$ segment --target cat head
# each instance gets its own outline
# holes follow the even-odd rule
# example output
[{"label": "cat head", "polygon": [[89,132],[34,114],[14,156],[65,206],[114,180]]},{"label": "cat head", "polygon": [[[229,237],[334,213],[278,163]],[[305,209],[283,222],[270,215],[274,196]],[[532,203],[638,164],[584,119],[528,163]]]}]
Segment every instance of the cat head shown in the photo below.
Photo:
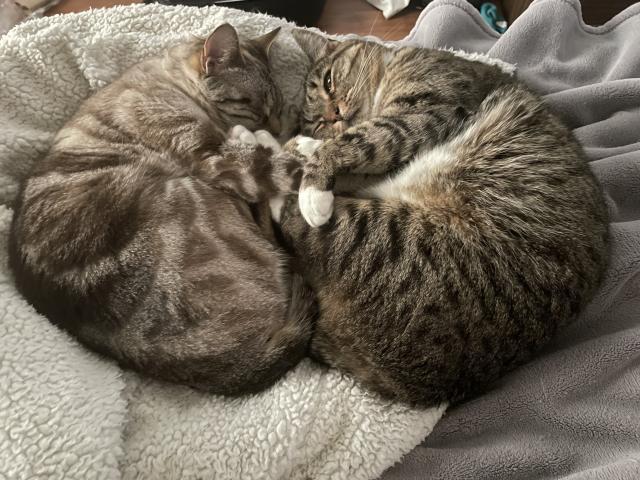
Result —
[{"label": "cat head", "polygon": [[270,48],[280,29],[280,27],[262,36],[250,39],[240,38],[234,28],[228,24],[218,26],[205,40],[197,41],[188,58],[188,64],[208,101],[214,106],[221,121],[228,127],[240,124],[251,130],[268,127],[276,134],[280,130],[279,121],[283,100],[279,89],[275,83],[270,71],[268,57]]},{"label": "cat head", "polygon": [[296,29],[291,32],[297,42],[312,62],[305,86],[305,98],[302,111],[301,128],[303,134],[323,138],[331,138],[343,132],[349,127],[370,117],[375,95],[376,81],[380,71],[381,58],[384,48],[374,43],[357,40],[339,42],[305,30]]}]

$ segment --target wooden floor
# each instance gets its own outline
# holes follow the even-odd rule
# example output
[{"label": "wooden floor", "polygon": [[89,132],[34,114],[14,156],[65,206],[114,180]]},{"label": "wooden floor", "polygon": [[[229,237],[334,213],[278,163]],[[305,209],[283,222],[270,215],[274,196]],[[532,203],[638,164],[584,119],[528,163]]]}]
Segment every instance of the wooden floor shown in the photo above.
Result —
[{"label": "wooden floor", "polygon": [[[317,26],[326,32],[338,34],[353,33],[361,35],[371,34],[386,40],[395,40],[403,38],[410,32],[420,12],[410,7],[389,20],[385,20],[380,11],[363,0],[327,0]],[[585,22],[592,25],[600,25],[604,23],[616,14],[635,2],[634,0],[581,0],[583,15]],[[47,14],[51,15],[61,13],[76,12],[89,9],[137,3],[142,0],[62,0],[59,4],[53,7]],[[511,24],[534,0],[494,0]]]},{"label": "wooden floor", "polygon": [[416,22],[420,12],[413,8],[406,9],[390,19],[386,20],[378,10],[363,0],[327,0],[317,26],[326,32],[336,34],[355,33],[361,35],[366,35],[370,34],[385,40],[397,40],[406,37]]},{"label": "wooden floor", "polygon": [[[395,40],[403,38],[410,32],[420,12],[414,9],[408,9],[389,20],[385,20],[380,11],[363,0],[327,0],[317,26],[321,29],[334,34],[354,33],[362,35],[371,34],[387,40]],[[140,3],[141,0],[62,0],[59,4],[53,7],[47,14],[52,15],[56,14],[82,11],[91,8],[97,8],[136,3]]]}]

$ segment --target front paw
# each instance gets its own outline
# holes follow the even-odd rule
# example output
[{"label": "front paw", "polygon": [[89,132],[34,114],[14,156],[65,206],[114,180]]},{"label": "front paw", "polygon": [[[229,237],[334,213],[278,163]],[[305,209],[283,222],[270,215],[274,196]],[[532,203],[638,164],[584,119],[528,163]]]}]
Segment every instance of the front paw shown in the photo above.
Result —
[{"label": "front paw", "polygon": [[308,158],[312,157],[314,154],[320,147],[324,141],[301,135],[294,138],[296,151],[305,157]]},{"label": "front paw", "polygon": [[334,196],[331,190],[320,190],[311,186],[301,188],[298,199],[300,211],[306,222],[312,227],[318,227],[328,222],[332,215],[333,211]]},{"label": "front paw", "polygon": [[227,141],[232,144],[242,144],[250,146],[254,146],[258,144],[257,140],[255,135],[245,127],[241,125],[236,125],[230,129],[227,135]]},{"label": "front paw", "polygon": [[272,134],[265,130],[259,130],[255,132],[255,136],[258,144],[266,148],[270,148],[273,153],[279,153],[282,149],[280,143],[272,135]]},{"label": "front paw", "polygon": [[228,141],[233,144],[240,144],[250,146],[260,146],[271,149],[273,153],[279,153],[282,149],[280,144],[267,130],[259,130],[255,132],[250,131],[242,125],[235,125],[229,132],[227,138]]}]

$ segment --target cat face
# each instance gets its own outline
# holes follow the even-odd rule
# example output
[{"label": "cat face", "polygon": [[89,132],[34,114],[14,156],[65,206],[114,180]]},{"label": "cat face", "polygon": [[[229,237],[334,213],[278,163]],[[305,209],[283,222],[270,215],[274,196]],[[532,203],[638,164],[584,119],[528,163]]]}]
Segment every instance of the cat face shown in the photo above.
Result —
[{"label": "cat face", "polygon": [[351,126],[370,118],[374,94],[372,75],[379,63],[380,47],[373,43],[361,41],[348,41],[340,43],[306,31],[296,30],[293,34],[300,46],[309,57],[312,63],[305,86],[306,92],[301,125],[302,133],[313,137],[328,138],[337,136]]},{"label": "cat face", "polygon": [[211,103],[215,105],[221,121],[229,127],[240,124],[251,130],[268,127],[275,134],[279,133],[279,120],[283,102],[281,92],[274,82],[269,68],[268,55],[271,44],[279,32],[279,28],[258,38],[240,40],[234,28],[228,24],[224,24],[219,27],[205,40],[197,59],[193,60],[199,70],[201,80],[205,87],[205,92]]}]

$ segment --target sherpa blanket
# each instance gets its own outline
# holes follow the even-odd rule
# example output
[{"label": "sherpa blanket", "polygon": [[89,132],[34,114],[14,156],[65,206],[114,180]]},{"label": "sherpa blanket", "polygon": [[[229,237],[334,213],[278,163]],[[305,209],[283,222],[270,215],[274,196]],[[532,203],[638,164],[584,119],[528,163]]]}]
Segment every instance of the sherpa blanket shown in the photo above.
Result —
[{"label": "sherpa blanket", "polygon": [[549,105],[569,123],[586,150],[592,168],[605,190],[611,213],[611,265],[600,292],[576,324],[567,330],[536,360],[505,377],[490,393],[449,412],[424,443],[383,476],[383,480],[503,479],[640,480],[640,3],[631,7],[601,27],[593,28],[582,23],[579,0],[536,0],[501,37],[490,30],[473,8],[461,1],[447,0],[434,2],[422,14],[407,41],[429,47],[451,47],[482,52],[517,65],[520,78],[544,96]]},{"label": "sherpa blanket", "polygon": [[[119,75],[127,67],[195,34],[204,36],[220,23],[228,21],[246,35],[258,35],[284,22],[277,19],[220,8],[201,9],[152,5],[110,9],[36,20],[17,27],[0,41],[0,478],[23,479],[217,479],[366,479],[375,478],[428,435],[443,409],[414,410],[382,400],[359,389],[350,378],[305,361],[271,389],[258,395],[231,399],[202,394],[185,387],[164,384],[127,373],[86,350],[39,315],[16,293],[6,262],[6,241],[16,187],[30,165],[45,153],[52,138],[84,98]],[[306,58],[286,34],[272,48],[274,68],[285,97],[294,102],[301,100]]]}]

